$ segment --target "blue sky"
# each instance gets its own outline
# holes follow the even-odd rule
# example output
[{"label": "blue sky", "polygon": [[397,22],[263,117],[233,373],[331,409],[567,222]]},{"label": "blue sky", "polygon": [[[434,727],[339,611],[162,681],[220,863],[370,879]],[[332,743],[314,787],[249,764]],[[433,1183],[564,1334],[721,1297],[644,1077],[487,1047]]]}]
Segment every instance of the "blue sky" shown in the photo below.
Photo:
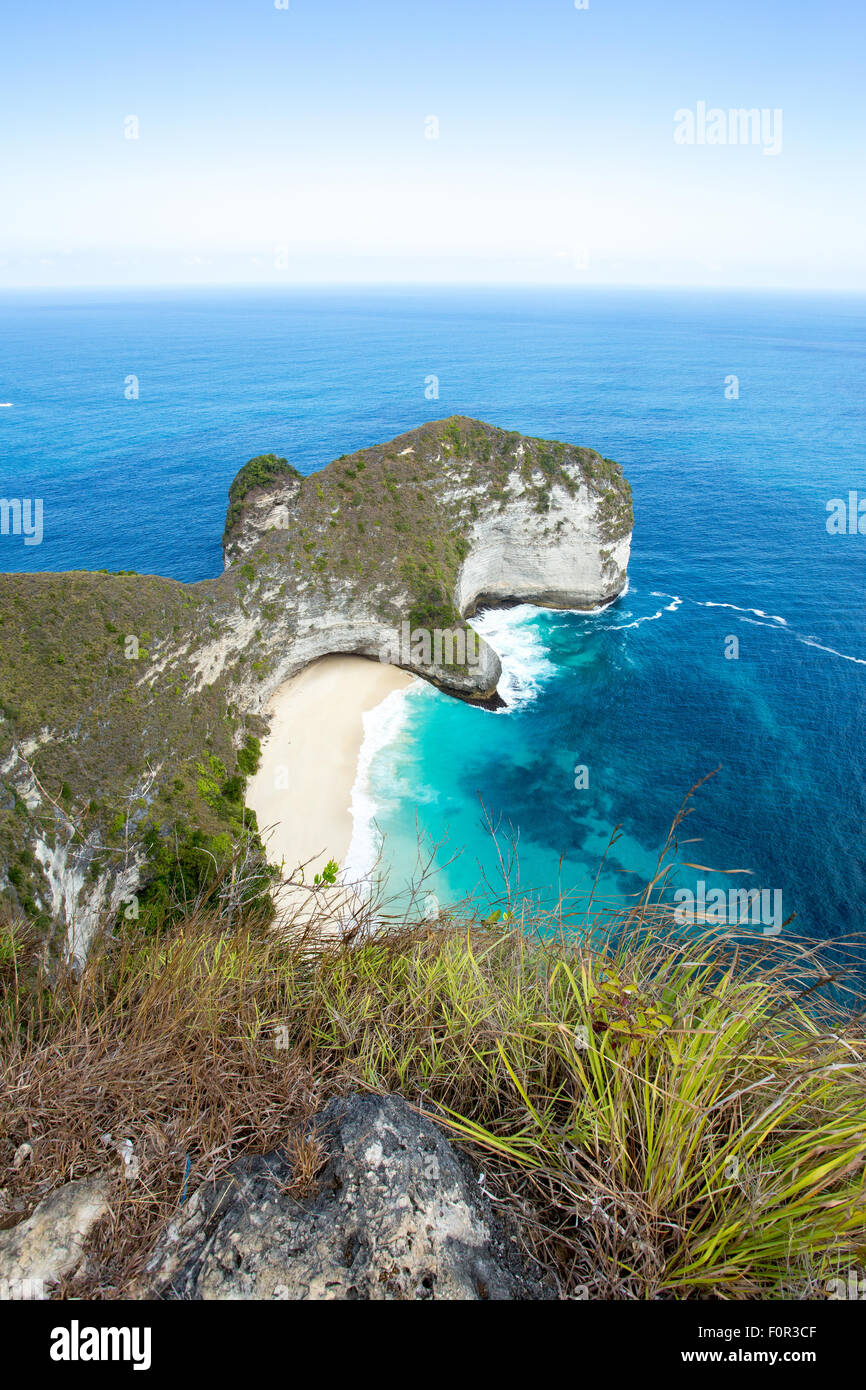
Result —
[{"label": "blue sky", "polygon": [[[5,8],[0,118],[4,167],[0,208],[0,285],[376,282],[636,283],[866,288],[866,180],[864,176],[866,12],[858,0],[726,0],[590,0],[586,10],[567,0],[293,0],[285,11],[269,0],[148,0],[148,4],[45,1]],[[768,155],[760,144],[676,144],[674,112],[697,111],[699,101],[711,108],[781,109],[781,149]],[[124,138],[129,116],[138,119],[138,139]]]}]

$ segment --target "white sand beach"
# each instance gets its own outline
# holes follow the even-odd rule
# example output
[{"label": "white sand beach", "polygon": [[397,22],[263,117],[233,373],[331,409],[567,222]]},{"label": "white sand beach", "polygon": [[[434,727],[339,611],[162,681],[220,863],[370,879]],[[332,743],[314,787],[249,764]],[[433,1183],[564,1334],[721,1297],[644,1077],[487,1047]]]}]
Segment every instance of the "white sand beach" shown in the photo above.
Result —
[{"label": "white sand beach", "polygon": [[378,706],[391,692],[411,685],[414,677],[396,667],[358,657],[338,655],[321,658],[278,689],[266,707],[272,721],[269,736],[263,743],[260,768],[247,784],[247,804],[255,811],[271,863],[284,864],[287,877],[303,863],[308,884],[331,858],[343,867],[352,837],[351,796],[364,734],[362,715]]}]

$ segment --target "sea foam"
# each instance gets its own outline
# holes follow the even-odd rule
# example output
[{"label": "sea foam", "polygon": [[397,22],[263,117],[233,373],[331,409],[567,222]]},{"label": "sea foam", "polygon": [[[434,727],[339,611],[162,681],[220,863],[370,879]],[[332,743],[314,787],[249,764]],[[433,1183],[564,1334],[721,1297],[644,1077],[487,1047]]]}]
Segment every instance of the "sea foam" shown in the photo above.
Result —
[{"label": "sea foam", "polygon": [[497,653],[503,667],[498,690],[508,709],[515,709],[532,702],[549,679],[556,674],[556,668],[549,657],[537,625],[539,609],[528,604],[522,604],[510,608],[481,610],[473,619],[471,625]]},{"label": "sea foam", "polygon": [[363,739],[359,753],[355,780],[351,791],[350,813],[353,819],[353,830],[345,864],[339,876],[342,883],[360,883],[369,876],[379,855],[382,841],[375,822],[378,808],[371,791],[371,771],[374,760],[385,748],[396,740],[405,726],[408,710],[405,697],[421,683],[417,682],[410,686],[390,692],[381,703],[362,715]]}]

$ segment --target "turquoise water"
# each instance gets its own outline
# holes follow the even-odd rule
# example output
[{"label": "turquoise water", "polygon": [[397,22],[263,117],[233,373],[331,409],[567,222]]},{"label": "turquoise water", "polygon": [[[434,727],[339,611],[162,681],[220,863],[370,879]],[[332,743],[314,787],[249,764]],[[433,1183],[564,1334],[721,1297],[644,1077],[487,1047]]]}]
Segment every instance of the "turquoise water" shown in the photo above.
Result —
[{"label": "turquoise water", "polygon": [[[411,872],[418,830],[463,852],[440,876],[438,897],[470,892],[495,863],[479,812],[519,829],[521,883],[542,894],[587,886],[615,824],[623,827],[602,879],[602,892],[633,892],[652,865],[682,798],[696,780],[722,765],[700,792],[686,833],[702,840],[688,855],[715,868],[749,868],[751,885],[780,890],[802,933],[843,936],[863,928],[864,726],[866,536],[828,535],[826,502],[865,487],[866,303],[863,298],[607,291],[366,292],[8,295],[0,299],[0,400],[14,403],[0,412],[0,495],[44,497],[46,538],[38,548],[0,537],[0,568],[128,567],[193,580],[218,572],[226,489],[239,464],[255,453],[275,449],[307,473],[340,454],[456,412],[509,428],[591,446],[622,463],[634,489],[636,517],[629,592],[596,615],[518,611],[490,616],[505,662],[512,705],[499,715],[462,706],[425,687],[406,696],[394,739],[372,758],[368,791],[396,880]],[[439,377],[440,399],[425,399],[425,379]],[[124,399],[129,374],[139,378],[139,400]],[[739,377],[739,398],[725,399],[725,381]],[[588,768],[588,787],[574,788],[577,764]],[[739,660],[724,658],[731,636],[739,638]]]}]

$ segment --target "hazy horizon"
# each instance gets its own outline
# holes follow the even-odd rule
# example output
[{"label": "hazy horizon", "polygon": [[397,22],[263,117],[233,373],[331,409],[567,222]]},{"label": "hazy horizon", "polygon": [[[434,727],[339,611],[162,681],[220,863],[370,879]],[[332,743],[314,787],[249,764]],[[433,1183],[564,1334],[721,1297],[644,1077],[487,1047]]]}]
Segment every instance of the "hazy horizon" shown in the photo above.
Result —
[{"label": "hazy horizon", "polygon": [[0,101],[5,161],[0,230],[0,288],[96,288],[399,285],[583,286],[866,291],[864,123],[861,89],[866,16],[853,0],[830,0],[820,14],[776,0],[733,0],[722,12],[696,11],[691,1],[589,0],[529,4],[527,0],[442,0],[436,5],[386,0],[361,8],[347,0],[308,1],[156,0],[144,11],[91,0],[84,13],[56,4],[7,14],[3,27],[10,63]]}]

